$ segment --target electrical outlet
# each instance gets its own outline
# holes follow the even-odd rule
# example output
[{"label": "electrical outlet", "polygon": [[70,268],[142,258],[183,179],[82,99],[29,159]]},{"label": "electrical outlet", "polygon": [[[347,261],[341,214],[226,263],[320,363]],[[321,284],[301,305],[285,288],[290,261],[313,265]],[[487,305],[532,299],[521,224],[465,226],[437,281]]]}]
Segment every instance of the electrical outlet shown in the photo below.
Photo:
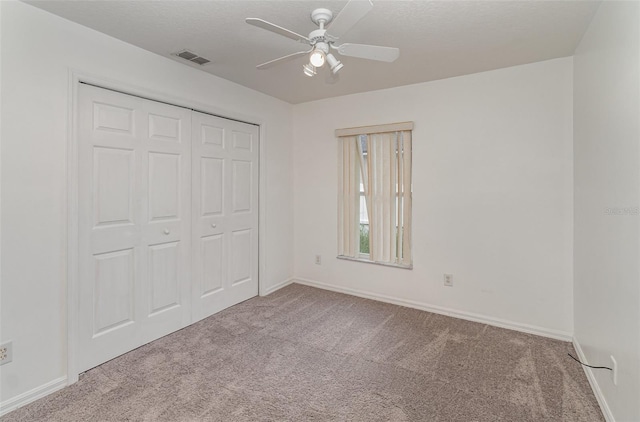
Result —
[{"label": "electrical outlet", "polygon": [[321,255],[316,255],[315,258],[315,264],[320,265],[321,265]]},{"label": "electrical outlet", "polygon": [[0,346],[0,365],[3,365],[12,361],[12,342],[8,342],[1,345]]},{"label": "electrical outlet", "polygon": [[612,368],[611,375],[611,379],[613,383],[613,384],[617,386],[617,362],[613,356],[610,356],[610,367]]},{"label": "electrical outlet", "polygon": [[450,287],[454,286],[453,285],[453,275],[451,274],[444,274],[444,285]]}]

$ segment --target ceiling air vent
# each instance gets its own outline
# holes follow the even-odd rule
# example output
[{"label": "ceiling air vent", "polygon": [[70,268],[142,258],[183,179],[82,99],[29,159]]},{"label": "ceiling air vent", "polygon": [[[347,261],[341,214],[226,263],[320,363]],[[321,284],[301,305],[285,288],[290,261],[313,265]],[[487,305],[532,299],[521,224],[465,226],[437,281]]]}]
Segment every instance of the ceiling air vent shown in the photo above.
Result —
[{"label": "ceiling air vent", "polygon": [[208,59],[201,57],[194,53],[188,50],[182,50],[182,51],[175,53],[174,54],[174,55],[199,65],[204,65],[210,62]]}]

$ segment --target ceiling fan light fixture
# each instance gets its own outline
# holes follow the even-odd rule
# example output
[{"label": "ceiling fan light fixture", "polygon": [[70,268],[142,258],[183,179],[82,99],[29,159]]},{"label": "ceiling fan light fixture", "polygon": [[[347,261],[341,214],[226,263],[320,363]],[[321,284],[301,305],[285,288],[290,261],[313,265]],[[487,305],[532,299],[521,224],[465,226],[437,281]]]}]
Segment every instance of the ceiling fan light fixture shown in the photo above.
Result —
[{"label": "ceiling fan light fixture", "polygon": [[324,65],[325,61],[325,53],[321,50],[319,48],[315,48],[310,55],[310,64],[315,67],[321,67]]},{"label": "ceiling fan light fixture", "polygon": [[309,77],[313,77],[316,73],[315,68],[313,65],[309,64],[304,64],[303,67],[304,74]]},{"label": "ceiling fan light fixture", "polygon": [[327,54],[326,56],[327,62],[329,66],[331,71],[334,75],[338,73],[340,69],[341,69],[345,66],[331,54]]}]

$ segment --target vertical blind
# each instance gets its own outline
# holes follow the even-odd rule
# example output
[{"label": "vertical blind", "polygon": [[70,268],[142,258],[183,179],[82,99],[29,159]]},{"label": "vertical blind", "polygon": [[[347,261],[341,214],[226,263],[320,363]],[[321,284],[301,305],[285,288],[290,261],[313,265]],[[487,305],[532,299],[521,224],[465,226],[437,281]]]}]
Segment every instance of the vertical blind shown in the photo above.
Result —
[{"label": "vertical blind", "polygon": [[364,196],[369,228],[369,250],[367,259],[374,262],[407,266],[411,266],[411,149],[413,122],[357,128],[336,130],[339,142],[338,255],[353,258],[361,258],[363,254],[360,250],[360,208],[361,184]]}]

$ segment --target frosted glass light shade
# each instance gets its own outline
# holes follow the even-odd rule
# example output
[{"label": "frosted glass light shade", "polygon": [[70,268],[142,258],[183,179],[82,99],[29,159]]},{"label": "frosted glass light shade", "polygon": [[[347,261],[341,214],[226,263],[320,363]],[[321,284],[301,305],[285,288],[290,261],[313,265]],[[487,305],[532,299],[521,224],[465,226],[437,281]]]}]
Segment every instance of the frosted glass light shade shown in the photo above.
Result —
[{"label": "frosted glass light shade", "polygon": [[317,68],[317,67],[321,67],[324,65],[325,61],[325,53],[317,49],[316,49],[311,53],[310,58],[310,64]]}]

